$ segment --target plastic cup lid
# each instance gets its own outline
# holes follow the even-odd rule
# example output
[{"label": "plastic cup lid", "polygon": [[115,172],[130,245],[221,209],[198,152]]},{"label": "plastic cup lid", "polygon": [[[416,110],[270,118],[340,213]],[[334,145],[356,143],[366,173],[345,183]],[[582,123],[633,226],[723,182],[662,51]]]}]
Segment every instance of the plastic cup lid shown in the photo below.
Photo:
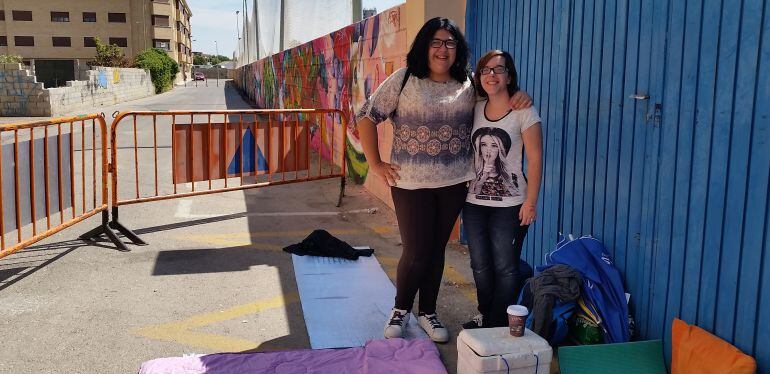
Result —
[{"label": "plastic cup lid", "polygon": [[507,308],[507,313],[513,315],[520,316],[524,316],[528,315],[528,311],[527,307],[520,305],[512,305]]}]

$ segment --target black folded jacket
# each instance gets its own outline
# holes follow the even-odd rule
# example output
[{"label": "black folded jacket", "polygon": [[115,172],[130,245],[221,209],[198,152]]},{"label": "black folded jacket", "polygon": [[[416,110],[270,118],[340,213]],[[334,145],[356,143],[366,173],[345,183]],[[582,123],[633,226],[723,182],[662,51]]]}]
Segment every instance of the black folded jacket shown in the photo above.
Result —
[{"label": "black folded jacket", "polygon": [[315,230],[308,236],[302,242],[288,246],[282,249],[286,252],[302,256],[307,255],[315,256],[343,258],[351,260],[357,260],[359,256],[372,256],[373,249],[363,249],[359,250],[355,249],[347,243],[333,236],[325,230]]}]

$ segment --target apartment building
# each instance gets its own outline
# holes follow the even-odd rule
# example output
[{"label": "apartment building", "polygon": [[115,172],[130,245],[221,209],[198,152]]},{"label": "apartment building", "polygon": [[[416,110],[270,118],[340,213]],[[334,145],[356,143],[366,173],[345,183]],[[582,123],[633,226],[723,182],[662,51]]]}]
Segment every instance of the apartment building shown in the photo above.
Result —
[{"label": "apartment building", "polygon": [[68,80],[76,79],[81,71],[88,70],[87,63],[95,57],[94,37],[98,37],[102,42],[117,45],[123,49],[127,58],[132,59],[144,49],[155,47],[165,49],[171,57],[180,64],[180,72],[177,77],[178,82],[191,76],[192,55],[190,19],[192,15],[186,0],[0,0],[0,54],[21,55],[26,64],[32,65],[39,80],[49,87],[61,86]]}]

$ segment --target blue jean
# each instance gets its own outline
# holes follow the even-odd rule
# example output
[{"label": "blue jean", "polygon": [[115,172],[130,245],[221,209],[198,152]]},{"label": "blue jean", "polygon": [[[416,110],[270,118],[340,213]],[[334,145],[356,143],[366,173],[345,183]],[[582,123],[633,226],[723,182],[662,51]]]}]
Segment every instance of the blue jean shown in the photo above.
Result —
[{"label": "blue jean", "polygon": [[465,202],[463,210],[463,224],[469,244],[470,259],[477,290],[478,309],[484,318],[484,327],[508,326],[506,309],[510,305],[515,304],[521,286],[518,281],[519,264],[523,241],[526,235],[528,226],[520,226],[519,211],[521,206],[507,207],[488,207]]}]

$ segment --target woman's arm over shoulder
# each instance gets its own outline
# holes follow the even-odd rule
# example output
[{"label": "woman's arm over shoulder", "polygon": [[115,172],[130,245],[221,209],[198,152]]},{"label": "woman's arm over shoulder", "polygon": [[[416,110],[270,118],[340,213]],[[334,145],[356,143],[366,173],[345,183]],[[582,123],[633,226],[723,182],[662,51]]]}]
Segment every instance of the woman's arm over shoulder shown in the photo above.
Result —
[{"label": "woman's arm over shoulder", "polygon": [[528,93],[524,91],[520,90],[512,95],[509,101],[510,107],[514,110],[526,109],[527,108],[532,107],[533,103],[532,104],[532,99]]}]

